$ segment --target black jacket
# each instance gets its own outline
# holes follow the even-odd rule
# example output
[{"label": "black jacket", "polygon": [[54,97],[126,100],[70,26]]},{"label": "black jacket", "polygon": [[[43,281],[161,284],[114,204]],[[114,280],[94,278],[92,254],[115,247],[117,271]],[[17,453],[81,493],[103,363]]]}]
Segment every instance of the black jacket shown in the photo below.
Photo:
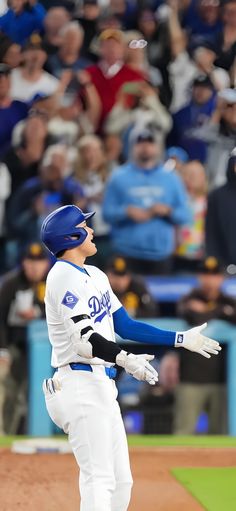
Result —
[{"label": "black jacket", "polygon": [[227,173],[227,183],[223,186],[218,188],[211,192],[208,198],[208,208],[206,220],[206,251],[208,256],[214,256],[225,265],[236,264],[236,181],[236,174],[233,168],[229,166]]}]

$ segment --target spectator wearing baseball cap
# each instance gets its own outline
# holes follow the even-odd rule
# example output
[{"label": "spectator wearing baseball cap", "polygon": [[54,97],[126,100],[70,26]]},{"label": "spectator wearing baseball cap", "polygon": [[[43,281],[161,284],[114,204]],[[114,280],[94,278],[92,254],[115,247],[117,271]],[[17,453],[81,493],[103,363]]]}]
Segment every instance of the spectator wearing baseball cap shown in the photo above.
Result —
[{"label": "spectator wearing baseball cap", "polygon": [[142,278],[133,275],[131,269],[124,258],[120,256],[115,256],[108,262],[106,272],[112,288],[118,298],[131,316],[141,318],[152,318],[159,315],[158,304],[154,301],[147,288]]},{"label": "spectator wearing baseball cap", "polygon": [[10,79],[11,68],[6,64],[0,62],[0,155],[3,156],[10,146],[11,141],[11,137],[14,126],[21,120],[26,118],[28,113],[28,107],[26,103],[19,101],[11,99],[10,94]]},{"label": "spectator wearing baseball cap", "polygon": [[178,111],[173,116],[173,128],[169,138],[168,145],[175,145],[182,147],[188,154],[190,159],[195,160],[199,160],[203,163],[205,162],[207,155],[207,146],[201,139],[197,140],[192,135],[192,130],[197,127],[207,124],[216,108],[216,96],[213,84],[209,76],[203,74],[198,76],[193,80],[192,87],[192,96],[189,102],[185,107]]},{"label": "spectator wearing baseball cap", "polygon": [[44,94],[49,96],[55,93],[59,87],[59,82],[55,77],[44,71],[43,67],[46,61],[47,56],[42,46],[42,40],[38,34],[33,34],[22,49],[22,66],[13,70],[11,74],[11,97],[15,99],[27,102],[31,100],[34,95],[38,93]]},{"label": "spectator wearing baseball cap", "polygon": [[119,253],[129,261],[133,272],[140,274],[150,274],[167,273],[171,270],[173,253],[175,248],[175,226],[188,222],[190,214],[187,204],[186,192],[179,176],[172,172],[166,172],[161,160],[162,146],[152,131],[146,129],[142,131],[131,134],[131,156],[129,161],[117,169],[113,171],[107,185],[103,207],[103,213],[105,220],[113,227],[111,232],[113,249],[115,253]]},{"label": "spectator wearing baseball cap", "polygon": [[98,127],[101,131],[108,114],[114,106],[117,95],[122,86],[127,82],[139,81],[144,79],[144,73],[132,69],[124,63],[125,53],[125,41],[124,34],[121,30],[115,29],[106,29],[99,35],[99,49],[100,59],[98,63],[87,68],[91,81],[95,86],[101,102],[101,112]]},{"label": "spectator wearing baseball cap", "polygon": [[170,170],[174,170],[174,169],[181,174],[181,171],[183,166],[189,159],[189,157],[186,151],[180,147],[176,146],[171,146],[166,150],[165,157],[165,167]]},{"label": "spectator wearing baseball cap", "polygon": [[[224,395],[225,377],[224,372],[225,356],[225,348],[220,357],[214,357],[207,361],[203,357],[193,358],[191,353],[187,354],[180,353],[180,384],[177,389],[176,394],[175,434],[194,434],[198,417],[202,411],[207,411],[209,424],[208,431],[209,434],[219,434],[225,431],[224,416],[225,418],[225,409],[222,405],[225,401]],[[199,276],[199,286],[195,288],[178,303],[178,316],[183,318],[192,326],[216,319],[221,319],[236,324],[236,303],[235,299],[225,294],[221,289],[224,279],[224,271],[219,261],[214,257],[207,257],[199,266],[198,272]]]},{"label": "spectator wearing baseball cap", "polygon": [[0,344],[1,356],[5,358],[8,370],[5,371],[5,390],[1,397],[4,401],[3,410],[0,406],[0,422],[3,421],[3,428],[4,432],[9,434],[26,433],[27,401],[27,384],[28,380],[27,357],[27,327],[32,320],[45,317],[44,301],[45,283],[46,277],[50,266],[50,262],[43,246],[37,243],[33,243],[28,246],[22,257],[21,266],[4,277],[0,291]]}]

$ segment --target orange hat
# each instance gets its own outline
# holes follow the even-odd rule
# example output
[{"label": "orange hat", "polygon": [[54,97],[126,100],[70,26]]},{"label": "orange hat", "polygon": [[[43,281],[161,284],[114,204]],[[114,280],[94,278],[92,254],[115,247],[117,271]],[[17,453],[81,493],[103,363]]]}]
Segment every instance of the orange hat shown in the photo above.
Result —
[{"label": "orange hat", "polygon": [[109,28],[101,32],[100,36],[99,37],[99,41],[105,41],[109,39],[115,39],[117,42],[124,43],[125,39],[124,33],[121,30]]}]

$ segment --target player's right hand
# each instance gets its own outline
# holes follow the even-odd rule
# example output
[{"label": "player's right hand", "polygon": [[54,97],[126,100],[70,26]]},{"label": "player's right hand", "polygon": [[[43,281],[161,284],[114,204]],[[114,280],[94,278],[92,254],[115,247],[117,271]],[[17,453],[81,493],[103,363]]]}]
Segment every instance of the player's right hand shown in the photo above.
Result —
[{"label": "player's right hand", "polygon": [[127,373],[132,375],[136,379],[141,381],[145,381],[151,385],[155,385],[158,381],[158,375],[157,371],[153,368],[149,362],[154,359],[154,355],[143,354],[139,355],[135,355],[131,353],[128,353],[122,350],[116,357],[116,364],[124,368]]}]

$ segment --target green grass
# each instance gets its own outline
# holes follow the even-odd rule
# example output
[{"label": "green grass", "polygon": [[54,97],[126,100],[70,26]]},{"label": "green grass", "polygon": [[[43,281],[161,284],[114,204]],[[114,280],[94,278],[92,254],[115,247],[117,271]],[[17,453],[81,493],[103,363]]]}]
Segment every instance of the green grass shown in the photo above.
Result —
[{"label": "green grass", "polygon": [[[167,447],[185,446],[200,447],[208,447],[212,448],[217,447],[236,447],[236,437],[222,436],[175,436],[135,435],[130,435],[128,438],[129,445],[132,447],[156,447],[160,446]],[[14,440],[19,440],[27,437],[16,436],[18,437],[8,436],[0,436],[0,447],[9,447]],[[66,438],[64,436],[56,437],[59,438]]]},{"label": "green grass", "polygon": [[236,467],[230,467],[222,468],[216,467],[218,468],[179,468],[171,470],[173,474],[185,487],[203,506],[206,511],[236,511]]},{"label": "green grass", "polygon": [[222,436],[171,436],[139,435],[130,435],[128,438],[130,446],[156,447],[159,446],[180,446],[203,447],[236,447],[236,437]]}]

